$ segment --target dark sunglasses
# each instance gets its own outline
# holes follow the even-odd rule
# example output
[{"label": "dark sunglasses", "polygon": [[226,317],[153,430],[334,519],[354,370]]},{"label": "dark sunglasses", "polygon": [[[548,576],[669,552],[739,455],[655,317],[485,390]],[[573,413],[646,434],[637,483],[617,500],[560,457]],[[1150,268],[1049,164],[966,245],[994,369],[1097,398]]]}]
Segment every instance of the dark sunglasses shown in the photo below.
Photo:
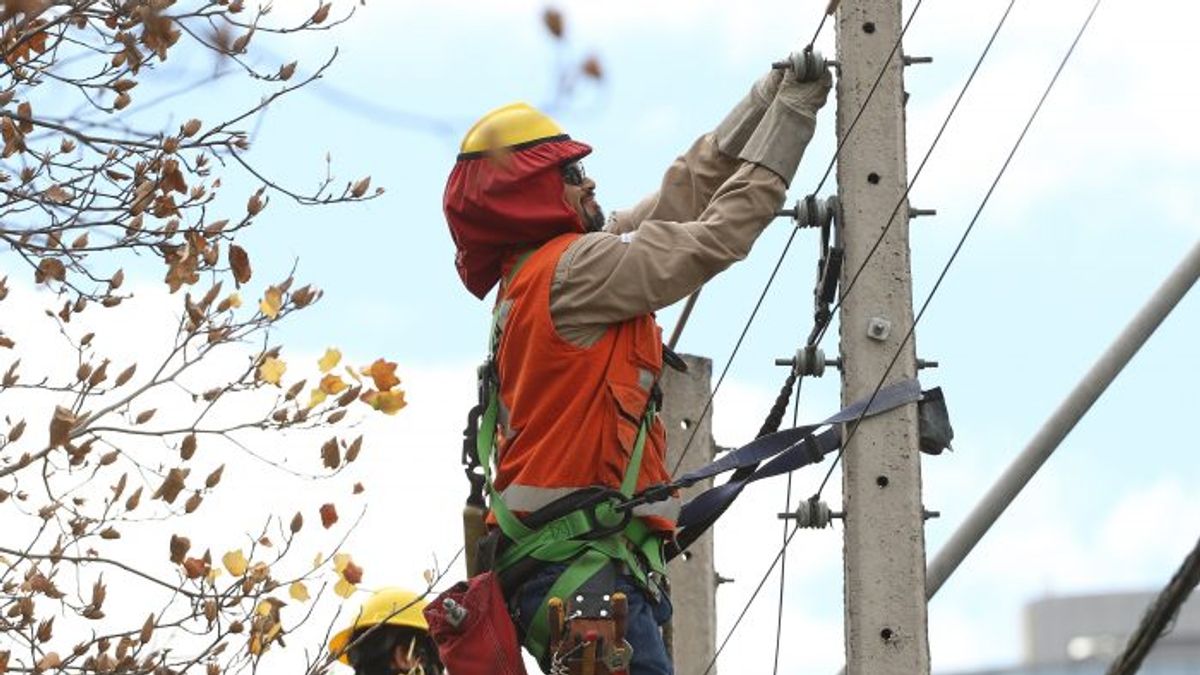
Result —
[{"label": "dark sunglasses", "polygon": [[576,161],[562,165],[560,170],[564,183],[574,186],[582,186],[586,177],[586,173],[581,162]]}]

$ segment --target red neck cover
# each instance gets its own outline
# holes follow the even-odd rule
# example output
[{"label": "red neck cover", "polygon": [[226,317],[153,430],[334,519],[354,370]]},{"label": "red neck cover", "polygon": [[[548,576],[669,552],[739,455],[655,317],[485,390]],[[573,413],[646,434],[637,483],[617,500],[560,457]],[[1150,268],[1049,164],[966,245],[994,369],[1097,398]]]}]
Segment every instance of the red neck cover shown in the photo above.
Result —
[{"label": "red neck cover", "polygon": [[460,155],[447,181],[443,199],[444,212],[456,249],[455,264],[463,283],[470,292],[482,299],[499,280],[503,260],[510,253],[536,246],[560,234],[587,231],[577,213],[565,201],[560,165],[583,157],[591,152],[591,147],[562,135],[508,148],[496,153],[465,153]]}]

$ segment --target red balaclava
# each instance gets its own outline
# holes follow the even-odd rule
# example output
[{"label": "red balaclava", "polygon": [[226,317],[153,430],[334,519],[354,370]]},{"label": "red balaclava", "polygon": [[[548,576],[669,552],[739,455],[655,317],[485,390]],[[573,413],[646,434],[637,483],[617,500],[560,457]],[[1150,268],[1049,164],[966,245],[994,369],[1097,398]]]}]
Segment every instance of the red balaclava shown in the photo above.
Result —
[{"label": "red balaclava", "polygon": [[459,155],[447,181],[443,201],[443,208],[456,249],[455,264],[463,283],[470,292],[482,299],[499,280],[504,259],[509,253],[536,246],[560,234],[587,231],[577,212],[565,201],[560,166],[588,155],[592,148],[563,134],[514,145],[491,152],[468,152]]}]

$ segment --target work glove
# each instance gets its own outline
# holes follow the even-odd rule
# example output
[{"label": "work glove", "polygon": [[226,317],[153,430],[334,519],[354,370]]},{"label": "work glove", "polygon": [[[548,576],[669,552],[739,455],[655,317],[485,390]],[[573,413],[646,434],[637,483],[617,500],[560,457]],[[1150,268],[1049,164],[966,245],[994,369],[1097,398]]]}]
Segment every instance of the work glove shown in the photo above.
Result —
[{"label": "work glove", "polygon": [[778,175],[789,185],[794,176],[803,153],[815,130],[817,112],[825,103],[833,81],[831,72],[826,70],[818,80],[800,83],[789,73],[781,85],[766,112],[739,154],[740,159],[764,166]]},{"label": "work glove", "polygon": [[780,69],[772,69],[758,79],[747,94],[727,115],[718,125],[714,132],[716,144],[719,150],[728,157],[737,157],[756,128],[775,96],[784,76],[784,71]]}]

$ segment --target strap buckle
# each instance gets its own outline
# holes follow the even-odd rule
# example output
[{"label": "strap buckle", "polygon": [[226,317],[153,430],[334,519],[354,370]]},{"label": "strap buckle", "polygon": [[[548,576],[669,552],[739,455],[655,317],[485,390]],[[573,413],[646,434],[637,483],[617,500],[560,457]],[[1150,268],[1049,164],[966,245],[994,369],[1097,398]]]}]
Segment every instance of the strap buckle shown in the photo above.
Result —
[{"label": "strap buckle", "polygon": [[586,515],[591,526],[590,530],[579,538],[587,540],[602,539],[623,532],[632,520],[632,509],[624,509],[622,506],[626,498],[621,492],[614,490],[604,490],[598,492],[586,502],[577,508]]}]

